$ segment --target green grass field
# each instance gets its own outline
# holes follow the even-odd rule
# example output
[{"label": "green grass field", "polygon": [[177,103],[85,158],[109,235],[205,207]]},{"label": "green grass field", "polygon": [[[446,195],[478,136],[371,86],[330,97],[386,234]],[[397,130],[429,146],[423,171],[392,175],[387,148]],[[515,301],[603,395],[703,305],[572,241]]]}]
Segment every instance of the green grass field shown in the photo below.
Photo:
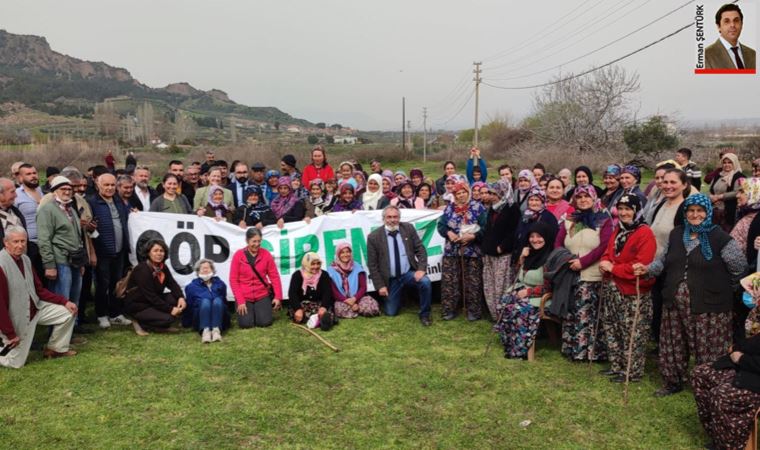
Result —
[{"label": "green grass field", "polygon": [[[653,366],[642,383],[632,384],[629,407],[622,406],[622,385],[611,383],[596,373],[602,366],[566,362],[547,341],[539,341],[536,362],[506,360],[496,337],[488,355],[484,356],[490,325],[485,321],[469,323],[460,318],[452,322],[441,321],[436,307],[432,328],[421,327],[413,310],[407,307],[399,317],[346,320],[324,336],[343,350],[335,354],[307,333],[288,324],[283,314],[269,329],[242,330],[233,328],[222,343],[202,345],[197,334],[189,332],[140,338],[124,327],[91,334],[77,357],[43,361],[36,351],[22,370],[0,370],[0,447],[6,448],[402,448],[543,448],[656,449],[699,448],[704,439],[690,390],[662,400],[651,396],[659,381]],[[528,427],[519,424],[530,419]]]}]

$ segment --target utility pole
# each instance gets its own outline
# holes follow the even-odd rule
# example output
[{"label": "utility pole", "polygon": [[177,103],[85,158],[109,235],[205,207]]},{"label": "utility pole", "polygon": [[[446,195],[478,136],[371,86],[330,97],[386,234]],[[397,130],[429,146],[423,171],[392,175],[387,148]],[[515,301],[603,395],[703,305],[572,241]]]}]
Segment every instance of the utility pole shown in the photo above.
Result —
[{"label": "utility pole", "polygon": [[407,145],[408,151],[410,151],[411,152],[413,148],[412,143],[412,130],[411,121],[407,119],[408,140]]},{"label": "utility pole", "polygon": [[405,109],[405,97],[402,97],[402,148],[405,152],[406,150],[406,128]]},{"label": "utility pole", "polygon": [[474,136],[474,146],[478,148],[479,142],[479,126],[478,122],[479,108],[479,87],[481,80],[480,76],[481,72],[480,66],[482,65],[482,62],[474,62],[475,69],[472,71],[475,75],[474,82],[475,80],[475,113]]},{"label": "utility pole", "polygon": [[426,154],[427,134],[426,120],[427,118],[427,107],[423,107],[423,162],[426,162]]}]

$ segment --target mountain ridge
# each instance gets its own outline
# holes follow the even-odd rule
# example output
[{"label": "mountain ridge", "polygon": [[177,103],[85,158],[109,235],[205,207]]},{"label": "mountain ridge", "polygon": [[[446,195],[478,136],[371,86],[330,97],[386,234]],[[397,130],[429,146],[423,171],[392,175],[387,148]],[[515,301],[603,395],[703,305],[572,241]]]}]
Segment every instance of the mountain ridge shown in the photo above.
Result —
[{"label": "mountain ridge", "polygon": [[230,99],[227,93],[219,89],[204,91],[196,88],[186,81],[175,82],[161,88],[152,88],[140,82],[125,68],[115,67],[100,61],[87,61],[54,51],[44,36],[14,34],[0,28],[0,102],[20,102],[32,108],[56,115],[86,115],[92,113],[95,104],[111,98],[127,96],[137,100],[157,100],[168,104],[175,108],[193,112],[195,105],[203,105],[203,110],[198,114],[223,119],[231,115],[254,121],[311,126],[312,122],[294,117],[272,106],[256,107],[239,104]]}]

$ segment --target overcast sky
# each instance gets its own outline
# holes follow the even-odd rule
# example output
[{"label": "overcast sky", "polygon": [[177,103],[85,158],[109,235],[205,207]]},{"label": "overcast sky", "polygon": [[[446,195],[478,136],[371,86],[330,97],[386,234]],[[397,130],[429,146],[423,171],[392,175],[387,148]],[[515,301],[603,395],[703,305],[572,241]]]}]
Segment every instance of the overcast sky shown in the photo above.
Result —
[{"label": "overcast sky", "polygon": [[[128,69],[136,79],[154,88],[183,80],[202,90],[221,88],[237,102],[253,106],[275,106],[292,115],[316,122],[338,122],[363,129],[400,129],[402,96],[406,96],[407,116],[415,130],[422,127],[422,106],[429,107],[429,126],[451,128],[472,127],[475,101],[464,104],[472,91],[472,62],[482,60],[484,81],[504,86],[522,86],[546,82],[559,73],[578,72],[604,63],[647,44],[694,20],[696,2],[607,48],[572,63],[567,62],[603,46],[684,4],[687,0],[566,0],[540,1],[488,0],[384,1],[348,0],[150,0],[113,1],[109,0],[1,0],[0,27],[10,32],[45,36],[55,51]],[[760,78],[756,75],[694,75],[695,31],[690,29],[619,63],[640,76],[641,90],[636,99],[640,116],[663,113],[685,120],[760,118]],[[481,90],[481,122],[498,114],[519,119],[531,113],[533,90],[500,90],[485,86]],[[758,21],[753,2],[739,1],[746,18],[741,40],[757,49]],[[704,2],[709,45],[716,37],[713,15],[720,2]]]}]

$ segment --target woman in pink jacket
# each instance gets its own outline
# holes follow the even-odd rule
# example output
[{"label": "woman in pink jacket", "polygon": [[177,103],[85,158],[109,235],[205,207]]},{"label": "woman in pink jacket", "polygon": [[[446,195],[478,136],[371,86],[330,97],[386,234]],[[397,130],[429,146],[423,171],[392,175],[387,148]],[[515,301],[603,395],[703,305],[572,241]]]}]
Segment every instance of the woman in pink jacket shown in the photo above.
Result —
[{"label": "woman in pink jacket", "polygon": [[281,307],[282,291],[279,273],[272,255],[266,249],[261,248],[262,234],[258,228],[252,227],[247,230],[246,235],[247,247],[239,250],[233,255],[230,270],[230,285],[237,304],[238,324],[240,328],[265,327],[271,325],[273,321],[273,311],[278,311]]}]

